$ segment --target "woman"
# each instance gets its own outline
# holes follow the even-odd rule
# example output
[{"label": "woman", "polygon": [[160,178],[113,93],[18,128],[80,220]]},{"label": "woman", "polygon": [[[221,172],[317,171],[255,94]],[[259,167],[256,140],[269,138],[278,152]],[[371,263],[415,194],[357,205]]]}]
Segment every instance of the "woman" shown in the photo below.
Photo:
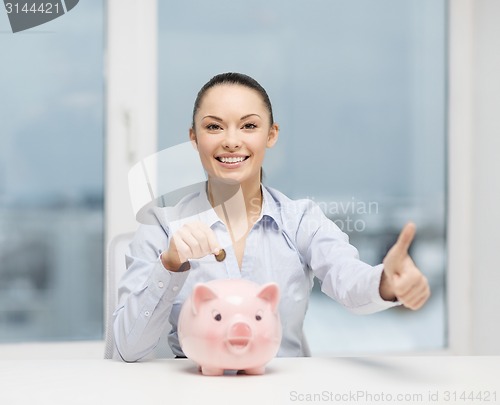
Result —
[{"label": "woman", "polygon": [[[208,176],[206,186],[182,199],[175,207],[154,208],[157,225],[141,225],[130,247],[131,253],[127,258],[128,270],[120,285],[120,303],[115,313],[114,328],[115,342],[122,359],[136,362],[154,349],[169,321],[172,326],[168,341],[175,355],[183,357],[176,330],[180,307],[196,283],[218,278],[244,278],[260,283],[272,281],[279,283],[282,296],[279,309],[283,330],[283,337],[278,356],[304,356],[302,329],[314,276],[320,279],[323,292],[352,311],[360,314],[375,312],[400,304],[412,309],[419,309],[431,295],[427,281],[408,255],[408,249],[415,232],[414,224],[408,224],[384,259],[383,264],[373,267],[359,261],[357,250],[348,243],[348,237],[310,200],[293,201],[278,191],[261,184],[262,164],[266,149],[274,146],[278,139],[279,129],[273,118],[272,107],[267,93],[253,78],[237,73],[226,73],[214,77],[200,90],[194,105],[192,126],[189,135]],[[223,247],[226,258],[220,262],[216,258]]]}]

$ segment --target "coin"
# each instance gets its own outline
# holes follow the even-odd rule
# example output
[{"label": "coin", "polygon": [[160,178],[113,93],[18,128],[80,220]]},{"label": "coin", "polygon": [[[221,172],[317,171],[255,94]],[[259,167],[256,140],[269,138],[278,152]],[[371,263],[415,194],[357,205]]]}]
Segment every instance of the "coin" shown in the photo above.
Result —
[{"label": "coin", "polygon": [[224,249],[220,249],[219,253],[216,255],[214,255],[216,259],[218,262],[222,262],[226,257],[226,253]]}]

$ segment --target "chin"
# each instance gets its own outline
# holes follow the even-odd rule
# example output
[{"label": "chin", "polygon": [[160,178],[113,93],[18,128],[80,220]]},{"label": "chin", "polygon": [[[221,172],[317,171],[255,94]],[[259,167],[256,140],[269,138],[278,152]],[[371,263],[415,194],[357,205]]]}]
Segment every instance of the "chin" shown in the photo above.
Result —
[{"label": "chin", "polygon": [[237,185],[241,185],[242,181],[242,180],[234,178],[226,177],[216,177],[211,179],[214,180],[220,183],[222,183],[233,186]]},{"label": "chin", "polygon": [[[235,173],[235,174],[231,175],[223,174],[225,175],[213,176],[212,175],[211,180],[217,182],[222,183],[233,186],[236,185],[241,185],[254,179],[254,177],[252,176],[242,176]],[[259,178],[259,184],[260,182],[260,175],[257,175],[258,180]]]}]

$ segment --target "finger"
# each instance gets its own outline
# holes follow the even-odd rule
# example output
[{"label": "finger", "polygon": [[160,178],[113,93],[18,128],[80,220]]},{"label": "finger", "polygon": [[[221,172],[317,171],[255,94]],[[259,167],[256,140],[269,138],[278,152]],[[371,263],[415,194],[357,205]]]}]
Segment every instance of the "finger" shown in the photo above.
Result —
[{"label": "finger", "polygon": [[198,228],[193,230],[192,231],[192,235],[196,240],[198,244],[198,248],[197,253],[200,256],[205,256],[211,253],[211,251],[207,235],[205,230],[203,229]]},{"label": "finger", "polygon": [[415,309],[415,310],[420,308],[427,302],[431,295],[430,289],[429,288],[425,295],[424,295],[419,299],[421,300],[416,301],[413,308],[411,309]]},{"label": "finger", "polygon": [[405,225],[405,226],[401,232],[395,245],[396,251],[402,254],[407,254],[409,248],[414,238],[416,231],[416,227],[414,223],[410,222]]},{"label": "finger", "polygon": [[209,227],[209,231],[207,235],[208,241],[210,248],[211,253],[217,255],[218,255],[221,249],[221,246],[216,236],[214,231],[210,228]]},{"label": "finger", "polygon": [[403,266],[401,266],[401,271],[393,276],[394,284],[395,288],[399,294],[406,294],[411,290],[419,287],[428,284],[427,279],[420,271],[415,265],[409,256],[408,256]]},{"label": "finger", "polygon": [[411,309],[415,309],[423,305],[430,295],[430,288],[427,279],[422,276],[422,280],[412,289],[405,294],[398,296],[398,300],[403,303],[403,305]]},{"label": "finger", "polygon": [[208,250],[206,246],[209,246],[202,240],[200,240],[199,236],[196,236],[192,234],[188,234],[184,240],[186,241],[191,249],[193,256],[192,258],[197,259],[198,259],[205,256],[209,254]]},{"label": "finger", "polygon": [[418,295],[415,296],[410,299],[404,300],[402,302],[404,306],[415,311],[423,306],[430,296],[430,289],[426,289]]},{"label": "finger", "polygon": [[175,246],[175,251],[178,257],[179,263],[183,263],[188,260],[192,256],[192,252],[190,247],[183,241],[181,236],[178,233],[173,236],[173,243]]},{"label": "finger", "polygon": [[402,302],[407,303],[412,303],[419,300],[422,296],[424,296],[429,293],[429,288],[427,283],[425,279],[423,281],[413,286],[405,293],[399,295],[398,297]]},{"label": "finger", "polygon": [[209,254],[218,254],[220,250],[220,245],[213,230],[209,226],[204,223],[200,222],[196,222],[186,226],[188,231],[197,241],[199,245],[199,250],[196,251],[200,257],[205,256]]}]

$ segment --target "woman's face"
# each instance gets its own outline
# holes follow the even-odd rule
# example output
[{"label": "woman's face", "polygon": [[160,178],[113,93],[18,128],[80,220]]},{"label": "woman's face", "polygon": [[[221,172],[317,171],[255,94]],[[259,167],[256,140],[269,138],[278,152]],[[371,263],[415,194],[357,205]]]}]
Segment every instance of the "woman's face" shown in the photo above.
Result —
[{"label": "woman's face", "polygon": [[195,117],[195,127],[190,130],[190,138],[195,144],[200,155],[201,161],[210,179],[215,179],[233,184],[238,183],[242,185],[260,180],[260,172],[266,149],[274,145],[278,137],[278,126],[270,123],[270,114],[260,95],[257,91],[241,85],[222,84],[211,88],[205,93]]}]

